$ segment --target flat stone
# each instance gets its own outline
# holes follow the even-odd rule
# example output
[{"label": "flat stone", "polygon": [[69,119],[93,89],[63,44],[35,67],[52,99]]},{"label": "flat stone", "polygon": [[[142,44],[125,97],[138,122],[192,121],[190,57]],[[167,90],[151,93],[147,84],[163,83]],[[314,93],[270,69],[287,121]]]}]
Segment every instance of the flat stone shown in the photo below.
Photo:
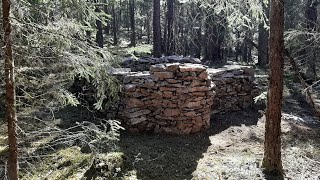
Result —
[{"label": "flat stone", "polygon": [[173,96],[173,92],[169,91],[164,91],[163,93],[163,97],[168,98],[172,97]]},{"label": "flat stone", "polygon": [[127,117],[130,118],[135,118],[143,115],[147,115],[147,114],[151,113],[151,111],[147,109],[143,109],[145,110],[141,110],[134,112],[126,114]]},{"label": "flat stone", "polygon": [[196,113],[194,111],[190,111],[190,112],[183,113],[183,115],[188,117],[192,117],[196,116]]},{"label": "flat stone", "polygon": [[139,107],[144,106],[144,102],[136,98],[131,98],[129,99],[128,99],[126,103],[127,103],[127,107],[131,108],[134,107]]},{"label": "flat stone", "polygon": [[136,89],[136,85],[131,84],[127,84],[123,86],[123,90],[127,92],[134,92]]},{"label": "flat stone", "polygon": [[210,89],[206,86],[201,86],[199,87],[195,87],[189,88],[190,93],[191,92],[196,92],[207,91]]},{"label": "flat stone", "polygon": [[163,64],[155,64],[157,65],[152,65],[150,68],[150,72],[154,72],[165,71],[166,70],[166,66]]},{"label": "flat stone", "polygon": [[179,83],[176,84],[166,84],[167,87],[175,87],[180,88],[184,88],[187,87]]},{"label": "flat stone", "polygon": [[155,86],[155,82],[153,80],[149,79],[145,80],[145,83],[143,85],[143,87],[151,88]]},{"label": "flat stone", "polygon": [[202,97],[206,95],[206,92],[192,92],[193,97],[194,96],[198,96]]},{"label": "flat stone", "polygon": [[254,68],[250,66],[241,66],[241,68],[244,72],[246,75],[251,76],[253,77],[255,72]]},{"label": "flat stone", "polygon": [[162,91],[176,91],[177,89],[178,88],[170,87],[160,87],[159,90]]},{"label": "flat stone", "polygon": [[187,102],[185,105],[186,107],[191,108],[198,108],[203,107],[201,105],[201,101],[196,101],[198,102]]},{"label": "flat stone", "polygon": [[198,76],[199,78],[204,80],[208,79],[208,72],[206,71],[201,72]]},{"label": "flat stone", "polygon": [[132,118],[129,120],[132,126],[133,125],[138,124],[142,122],[147,120],[147,118],[143,116],[142,117]]},{"label": "flat stone", "polygon": [[166,79],[167,82],[170,83],[174,84],[183,82],[181,80],[171,79]]},{"label": "flat stone", "polygon": [[197,64],[185,64],[184,66],[180,66],[179,68],[180,72],[201,72],[206,70],[206,69],[203,65]]},{"label": "flat stone", "polygon": [[233,73],[226,73],[221,76],[224,78],[231,78],[235,76]]},{"label": "flat stone", "polygon": [[154,99],[152,100],[145,101],[145,106],[150,107],[160,107],[162,104],[162,100]]},{"label": "flat stone", "polygon": [[178,71],[180,64],[181,63],[173,63],[169,64],[166,64],[166,67],[167,71],[175,72]]},{"label": "flat stone", "polygon": [[158,78],[161,79],[166,79],[173,78],[174,77],[174,73],[172,72],[154,72],[153,75]]},{"label": "flat stone", "polygon": [[205,86],[206,84],[207,83],[199,80],[193,80],[191,84],[189,85],[193,87],[198,86]]},{"label": "flat stone", "polygon": [[180,110],[178,109],[174,109],[168,108],[163,111],[164,116],[168,117],[172,117],[179,116],[180,112]]}]

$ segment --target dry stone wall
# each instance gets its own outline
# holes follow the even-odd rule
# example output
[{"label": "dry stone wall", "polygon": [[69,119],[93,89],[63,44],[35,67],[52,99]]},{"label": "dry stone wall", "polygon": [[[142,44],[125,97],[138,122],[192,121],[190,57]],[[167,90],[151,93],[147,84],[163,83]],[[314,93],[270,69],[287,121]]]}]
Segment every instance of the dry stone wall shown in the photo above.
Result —
[{"label": "dry stone wall", "polygon": [[221,113],[231,111],[236,111],[243,110],[250,107],[253,102],[253,98],[259,95],[259,90],[257,85],[254,81],[254,70],[252,67],[235,65],[227,65],[222,68],[214,69],[210,69],[208,70],[210,78],[215,85],[214,91],[216,92],[216,96],[215,96],[212,108],[212,113]]},{"label": "dry stone wall", "polygon": [[121,118],[125,127],[132,132],[137,132],[150,131],[156,133],[179,134],[188,134],[198,132],[210,126],[210,117],[212,114],[243,110],[249,108],[253,103],[253,98],[260,94],[254,79],[254,70],[252,67],[236,65],[227,65],[221,68],[207,68],[201,64],[181,63],[167,63],[151,65],[149,71],[137,72],[132,72],[128,69],[121,69],[114,73],[123,84],[121,106],[119,110]]},{"label": "dry stone wall", "polygon": [[121,114],[125,127],[132,132],[151,131],[156,133],[179,134],[188,134],[198,132],[209,127],[210,123],[211,107],[213,103],[215,93],[212,89],[216,88],[209,78],[207,69],[203,66],[199,64],[189,64],[172,63],[168,64],[158,64],[150,66],[150,72],[129,74],[124,77],[123,82],[123,108]]}]

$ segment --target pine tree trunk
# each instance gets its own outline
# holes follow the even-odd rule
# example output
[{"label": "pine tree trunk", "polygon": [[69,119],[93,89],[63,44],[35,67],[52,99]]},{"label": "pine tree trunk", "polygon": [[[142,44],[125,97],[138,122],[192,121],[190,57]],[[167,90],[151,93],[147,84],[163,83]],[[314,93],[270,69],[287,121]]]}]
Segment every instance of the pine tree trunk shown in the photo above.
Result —
[{"label": "pine tree trunk", "polygon": [[160,0],[153,0],[153,10],[154,8],[153,15],[153,53],[155,57],[161,57],[161,34],[160,17]]},{"label": "pine tree trunk", "polygon": [[[104,45],[103,38],[103,33],[102,24],[101,20],[97,19],[96,22],[97,33],[96,34],[96,42],[100,48],[103,48],[103,43]],[[99,12],[98,13],[102,11],[98,8],[97,9],[96,7],[95,12]]]},{"label": "pine tree trunk", "polygon": [[264,28],[264,24],[262,23],[259,24],[259,28],[258,47],[258,64],[260,68],[266,68],[267,65],[269,60],[268,59],[268,33],[266,29]]},{"label": "pine tree trunk", "polygon": [[[306,50],[308,54],[307,65],[308,65],[307,74],[308,78],[313,79],[311,80],[316,80],[317,75],[316,68],[316,63],[315,63],[317,59],[316,53],[314,52],[316,47],[314,46],[316,46],[314,42],[315,41],[313,35],[308,34],[306,37],[307,41],[306,42]],[[317,27],[317,13],[318,15],[317,9],[318,3],[310,0],[307,2],[307,6],[305,14],[306,20],[307,29],[309,33],[316,33]]]},{"label": "pine tree trunk", "polygon": [[[104,31],[106,35],[110,35],[110,24],[108,21],[107,24],[105,27]],[[107,14],[109,14],[109,9],[107,5],[105,5],[104,8],[104,12]],[[107,0],[105,0],[105,3],[107,3]]]},{"label": "pine tree trunk", "polygon": [[113,16],[112,23],[113,29],[112,27],[113,31],[113,45],[117,45],[118,44],[117,31],[116,15],[115,10],[115,5],[113,2],[112,7],[112,16]]},{"label": "pine tree trunk", "polygon": [[129,4],[130,16],[130,20],[131,34],[130,39],[131,41],[130,46],[134,46],[135,48],[136,44],[136,40],[135,25],[135,5],[134,0],[130,0]]},{"label": "pine tree trunk", "polygon": [[150,12],[147,13],[148,17],[146,19],[147,33],[147,44],[150,44],[150,33],[151,35],[150,28],[151,30],[150,25],[149,16],[150,18],[149,13]]},{"label": "pine tree trunk", "polygon": [[4,43],[5,49],[4,47],[5,66],[6,100],[6,118],[8,125],[8,139],[9,143],[8,166],[8,178],[11,180],[18,180],[18,170],[17,149],[17,141],[16,124],[17,120],[16,113],[16,103],[15,105],[16,100],[15,89],[14,63],[12,51],[12,44],[11,33],[12,29],[10,21],[10,7],[11,3],[10,0],[2,0],[3,21],[4,37]]},{"label": "pine tree trunk", "polygon": [[271,0],[270,23],[270,32],[269,57],[270,63],[269,84],[268,99],[266,117],[265,132],[264,155],[263,163],[262,165],[266,172],[266,173],[283,177],[283,173],[281,157],[281,112],[282,104],[283,82],[283,75],[284,53],[284,41],[283,37],[284,27],[284,0]]},{"label": "pine tree trunk", "polygon": [[173,46],[174,48],[173,39],[173,26],[174,10],[174,0],[167,0],[167,41],[166,46],[167,44],[166,50],[166,54],[168,55],[172,55],[173,53]]}]

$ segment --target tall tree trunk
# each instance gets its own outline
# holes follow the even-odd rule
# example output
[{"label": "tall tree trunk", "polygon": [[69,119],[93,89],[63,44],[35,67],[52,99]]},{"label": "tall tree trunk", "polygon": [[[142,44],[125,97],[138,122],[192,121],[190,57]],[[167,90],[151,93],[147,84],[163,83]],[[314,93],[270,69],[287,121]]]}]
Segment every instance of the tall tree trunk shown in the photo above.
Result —
[{"label": "tall tree trunk", "polygon": [[8,126],[8,139],[9,143],[8,166],[8,178],[11,180],[18,180],[18,174],[17,145],[17,141],[16,124],[17,120],[16,113],[16,103],[15,84],[14,63],[12,51],[12,42],[11,33],[12,29],[10,21],[10,7],[11,3],[10,0],[2,0],[3,23],[4,37],[4,46],[5,46],[4,50],[5,66],[6,100],[6,118]]},{"label": "tall tree trunk", "polygon": [[[306,44],[306,51],[308,54],[307,58],[308,57],[307,61],[308,67],[307,73],[306,73],[309,79],[316,80],[317,73],[316,72],[316,58],[315,47],[316,49],[314,42],[315,41],[312,35],[307,35],[306,38],[307,39]],[[317,8],[318,2],[314,2],[310,0],[308,0],[305,15],[306,19],[307,31],[310,33],[316,33],[317,17]]]},{"label": "tall tree trunk", "polygon": [[242,46],[242,61],[244,62],[248,62],[248,55],[247,57],[248,53],[248,44],[245,38],[244,38]]},{"label": "tall tree trunk", "polygon": [[269,45],[269,33],[264,26],[264,24],[267,23],[268,19],[269,19],[270,3],[266,4],[261,0],[262,7],[267,19],[265,19],[265,22],[261,22],[259,25],[258,30],[258,66],[261,68],[266,68],[268,63],[269,63],[268,51]]},{"label": "tall tree trunk", "polygon": [[201,38],[202,40],[201,31],[201,27],[196,27],[194,28],[193,28],[195,32],[195,34],[194,39],[192,43],[193,45],[191,50],[192,52],[192,56],[198,58],[202,57],[201,56]]},{"label": "tall tree trunk", "polygon": [[134,46],[135,48],[136,44],[136,40],[135,27],[135,5],[134,0],[130,0],[129,4],[130,16],[130,20],[131,34],[130,39],[131,41],[130,46]]},{"label": "tall tree trunk", "polygon": [[266,173],[283,177],[283,173],[281,155],[281,116],[283,85],[283,77],[284,55],[284,39],[283,35],[284,29],[284,0],[271,0],[270,21],[270,34],[269,55],[270,65],[269,82],[269,86],[267,108],[266,117],[265,132],[264,155],[263,163],[262,165],[265,169]]},{"label": "tall tree trunk", "polygon": [[174,11],[174,0],[167,0],[167,41],[166,46],[167,44],[166,50],[166,54],[168,55],[172,55],[173,53],[174,44],[173,43],[173,29]]},{"label": "tall tree trunk", "polygon": [[118,25],[121,26],[122,20],[122,2],[123,1],[119,0],[119,5],[118,18]]},{"label": "tall tree trunk", "polygon": [[112,23],[113,29],[112,27],[113,31],[113,45],[117,45],[118,44],[117,31],[117,27],[116,16],[115,9],[115,5],[113,2],[112,7],[112,17],[113,15]]},{"label": "tall tree trunk", "polygon": [[153,0],[153,34],[153,53],[155,57],[161,57],[161,34],[160,17],[160,0]]},{"label": "tall tree trunk", "polygon": [[266,29],[265,28],[263,23],[260,23],[259,26],[258,47],[258,64],[260,68],[266,68],[267,65],[269,60],[268,57],[268,33]]},{"label": "tall tree trunk", "polygon": [[147,14],[149,16],[146,18],[146,22],[147,34],[147,44],[150,44],[150,37],[151,31],[149,18],[150,16],[149,17],[150,13],[149,10]]},{"label": "tall tree trunk", "polygon": [[128,32],[130,31],[130,0],[128,0],[126,4],[127,8],[127,17],[126,20],[127,18],[126,25]]},{"label": "tall tree trunk", "polygon": [[[103,48],[103,43],[104,45],[103,38],[103,33],[102,24],[101,20],[97,19],[96,22],[97,33],[96,34],[96,43],[97,43],[99,47]],[[97,9],[96,7],[95,12],[99,12],[98,13],[102,11],[98,8]]]},{"label": "tall tree trunk", "polygon": [[239,55],[241,50],[240,49],[240,33],[237,29],[236,36],[237,40],[237,44],[235,50],[235,56],[237,63],[239,60]]},{"label": "tall tree trunk", "polygon": [[[226,22],[225,21],[222,16],[213,15],[209,15],[207,18],[205,23],[206,27],[206,34],[207,40],[205,57],[203,57],[207,60],[211,60],[210,61],[211,64],[218,63],[224,63],[223,56],[222,48],[222,44],[224,40],[225,27],[224,27]],[[216,19],[220,19],[220,21],[216,21]]]},{"label": "tall tree trunk", "polygon": [[[104,31],[106,35],[110,35],[110,25],[109,21],[108,21],[105,27]],[[107,5],[104,5],[104,12],[107,14],[109,14],[109,9]],[[105,3],[107,3],[107,0],[105,0]]]}]

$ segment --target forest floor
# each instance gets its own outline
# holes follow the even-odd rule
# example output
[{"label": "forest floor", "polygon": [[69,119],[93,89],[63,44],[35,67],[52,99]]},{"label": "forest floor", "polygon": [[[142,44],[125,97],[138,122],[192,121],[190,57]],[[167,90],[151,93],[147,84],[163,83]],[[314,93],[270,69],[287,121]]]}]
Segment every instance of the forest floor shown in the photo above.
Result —
[{"label": "forest floor", "polygon": [[[251,108],[243,111],[213,115],[211,121],[211,127],[207,131],[187,136],[178,136],[147,134],[130,134],[125,131],[121,132],[120,140],[115,148],[106,149],[105,153],[95,154],[82,152],[81,148],[73,143],[63,146],[47,148],[39,150],[41,146],[53,140],[54,134],[42,134],[41,138],[31,140],[28,136],[20,138],[21,154],[20,166],[22,171],[20,179],[77,179],[95,177],[102,179],[148,179],[152,180],[209,179],[271,179],[264,175],[262,169],[260,168],[263,156],[264,127],[265,119],[264,115],[265,107],[260,101],[260,105],[255,103]],[[287,78],[284,91],[282,129],[282,142],[283,166],[286,179],[301,179],[320,180],[320,122],[313,115],[313,111],[306,102],[301,94],[299,85]],[[49,122],[52,129],[56,126],[66,130],[73,124],[80,120],[92,120],[92,115],[84,109],[71,107],[67,107],[54,113],[40,109],[26,109],[19,113],[19,133],[26,133],[29,129],[42,128],[50,128],[39,125],[45,121]],[[6,144],[6,131],[5,123],[0,118],[0,180],[4,175]],[[259,74],[258,82],[262,89],[266,91],[267,83],[266,74]],[[101,168],[92,168],[95,163]]]}]

